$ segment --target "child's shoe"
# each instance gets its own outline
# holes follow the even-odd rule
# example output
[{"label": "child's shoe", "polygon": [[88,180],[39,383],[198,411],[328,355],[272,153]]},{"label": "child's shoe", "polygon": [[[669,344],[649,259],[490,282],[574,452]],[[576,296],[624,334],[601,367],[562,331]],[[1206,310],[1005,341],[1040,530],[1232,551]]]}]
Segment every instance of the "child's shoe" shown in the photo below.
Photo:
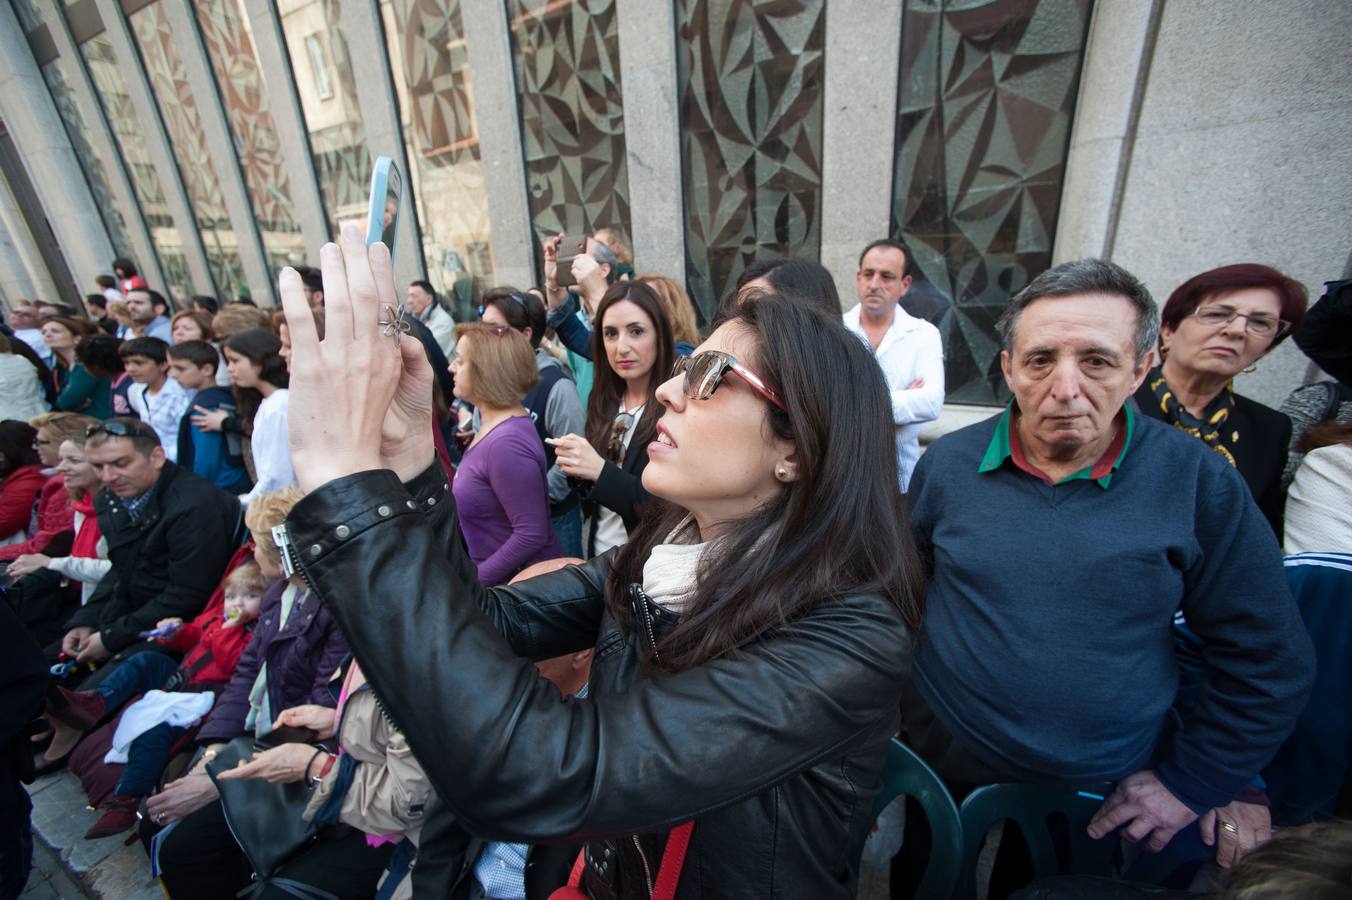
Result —
[{"label": "child's shoe", "polygon": [[138,796],[120,795],[111,795],[98,809],[103,813],[84,836],[87,841],[123,833],[134,827],[137,821],[137,810],[143,798]]}]

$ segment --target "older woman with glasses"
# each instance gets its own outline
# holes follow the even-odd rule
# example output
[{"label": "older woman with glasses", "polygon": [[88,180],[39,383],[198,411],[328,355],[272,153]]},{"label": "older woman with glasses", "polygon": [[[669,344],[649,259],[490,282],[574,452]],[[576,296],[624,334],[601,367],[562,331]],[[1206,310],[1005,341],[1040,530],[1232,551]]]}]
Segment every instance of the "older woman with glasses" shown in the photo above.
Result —
[{"label": "older woman with glasses", "polygon": [[470,323],[455,326],[455,356],[449,367],[455,378],[454,396],[473,405],[479,414],[479,428],[463,456],[454,481],[453,492],[460,511],[462,530],[481,582],[490,585],[505,583],[527,566],[564,555],[550,522],[545,454],[532,419],[523,405],[523,397],[539,381],[534,356],[527,337],[505,325]]},{"label": "older woman with glasses", "polygon": [[1304,321],[1308,293],[1300,283],[1267,265],[1237,264],[1206,271],[1186,281],[1172,293],[1161,314],[1160,343],[1161,365],[1151,372],[1135,396],[1142,412],[1194,435],[1238,469],[1280,541],[1284,500],[1281,482],[1291,436],[1291,421],[1281,413],[1234,392],[1232,381],[1241,371],[1248,371]]},{"label": "older woman with glasses", "polygon": [[588,402],[585,438],[572,434],[551,440],[560,470],[583,485],[583,497],[589,519],[585,555],[594,556],[625,542],[638,521],[640,508],[649,498],[641,480],[662,408],[655,398],[656,389],[670,373],[674,358],[672,329],[663,303],[653,288],[638,281],[614,283],[603,295],[593,320],[600,325],[592,331],[592,353],[596,366]]}]

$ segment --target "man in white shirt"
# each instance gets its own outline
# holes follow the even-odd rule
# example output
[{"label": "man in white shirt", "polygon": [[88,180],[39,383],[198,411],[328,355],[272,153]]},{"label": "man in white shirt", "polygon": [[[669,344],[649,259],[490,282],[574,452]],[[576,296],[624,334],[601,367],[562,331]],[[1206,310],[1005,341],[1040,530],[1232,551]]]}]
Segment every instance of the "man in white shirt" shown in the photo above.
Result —
[{"label": "man in white shirt", "polygon": [[898,304],[910,287],[909,258],[905,246],[893,240],[880,240],[869,244],[861,255],[856,282],[860,303],[843,315],[845,325],[869,344],[883,372],[889,388],[895,426],[900,489],[904,492],[920,454],[919,437],[922,423],[939,418],[944,402],[943,348],[939,332],[932,324],[907,314]]},{"label": "man in white shirt", "polygon": [[448,359],[454,358],[455,338],[455,321],[439,304],[436,293],[431,284],[425,281],[414,281],[409,285],[406,296],[407,307],[431,332]]},{"label": "man in white shirt", "polygon": [[54,360],[53,352],[43,340],[40,328],[40,318],[37,308],[29,301],[22,301],[9,312],[9,324],[15,336],[29,345],[44,363],[50,367]]}]

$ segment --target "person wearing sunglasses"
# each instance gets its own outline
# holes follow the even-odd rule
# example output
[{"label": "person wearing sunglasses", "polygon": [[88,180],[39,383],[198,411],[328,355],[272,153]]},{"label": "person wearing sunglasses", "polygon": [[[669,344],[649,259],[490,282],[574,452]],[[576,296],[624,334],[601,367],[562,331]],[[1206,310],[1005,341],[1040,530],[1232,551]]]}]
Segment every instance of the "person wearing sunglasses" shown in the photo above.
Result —
[{"label": "person wearing sunglasses", "polygon": [[1291,435],[1291,422],[1285,415],[1234,391],[1233,378],[1247,371],[1304,322],[1308,295],[1302,284],[1267,265],[1239,264],[1217,268],[1194,276],[1175,289],[1162,310],[1159,347],[1162,363],[1152,371],[1134,396],[1143,414],[1169,423],[1200,439],[1238,469],[1280,542],[1284,501],[1282,481]]},{"label": "person wearing sunglasses", "polygon": [[633,281],[616,283],[607,289],[598,306],[595,322],[600,323],[591,336],[595,368],[591,392],[587,401],[586,436],[570,434],[550,439],[559,469],[581,486],[587,522],[584,526],[586,556],[596,556],[626,541],[649,497],[642,480],[661,407],[654,397],[657,387],[671,369],[674,354],[670,323],[660,297],[649,285]]},{"label": "person wearing sunglasses", "polygon": [[[590,561],[499,588],[484,589],[462,544],[445,478],[437,470],[424,408],[432,374],[420,357],[379,334],[379,306],[394,290],[388,251],[348,227],[339,246],[324,247],[327,328],[322,344],[302,321],[293,334],[292,437],[304,498],[278,532],[287,558],[332,606],[373,688],[423,764],[439,799],[429,811],[425,834],[453,814],[456,827],[492,840],[537,843],[584,842],[574,896],[646,897],[653,880],[675,880],[675,896],[853,897],[856,848],[867,830],[886,750],[899,725],[898,695],[923,597],[921,567],[899,493],[887,388],[868,350],[838,320],[771,295],[747,299],[653,395],[662,408],[641,481],[663,503],[632,530],[627,543]],[[595,648],[588,697],[562,702],[532,661]],[[284,269],[279,286],[287,313],[305,304],[296,275]]]}]

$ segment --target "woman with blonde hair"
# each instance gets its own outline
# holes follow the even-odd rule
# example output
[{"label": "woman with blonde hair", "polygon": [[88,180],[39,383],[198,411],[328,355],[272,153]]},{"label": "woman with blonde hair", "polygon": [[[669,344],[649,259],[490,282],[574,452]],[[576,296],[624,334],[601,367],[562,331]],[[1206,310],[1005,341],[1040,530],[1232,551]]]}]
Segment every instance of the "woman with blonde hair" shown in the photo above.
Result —
[{"label": "woman with blonde hair", "polygon": [[643,282],[653,288],[665,307],[671,325],[677,355],[690,355],[701,339],[692,300],[682,286],[675,280],[665,276],[653,274],[636,275],[635,280]]},{"label": "woman with blonde hair", "polygon": [[456,326],[455,357],[449,368],[455,377],[454,396],[473,405],[480,415],[479,430],[463,456],[452,489],[459,508],[466,543],[482,584],[503,584],[528,565],[564,555],[553,529],[549,513],[546,455],[532,419],[523,405],[523,398],[539,379],[534,354],[526,337],[508,326],[471,323]]}]

